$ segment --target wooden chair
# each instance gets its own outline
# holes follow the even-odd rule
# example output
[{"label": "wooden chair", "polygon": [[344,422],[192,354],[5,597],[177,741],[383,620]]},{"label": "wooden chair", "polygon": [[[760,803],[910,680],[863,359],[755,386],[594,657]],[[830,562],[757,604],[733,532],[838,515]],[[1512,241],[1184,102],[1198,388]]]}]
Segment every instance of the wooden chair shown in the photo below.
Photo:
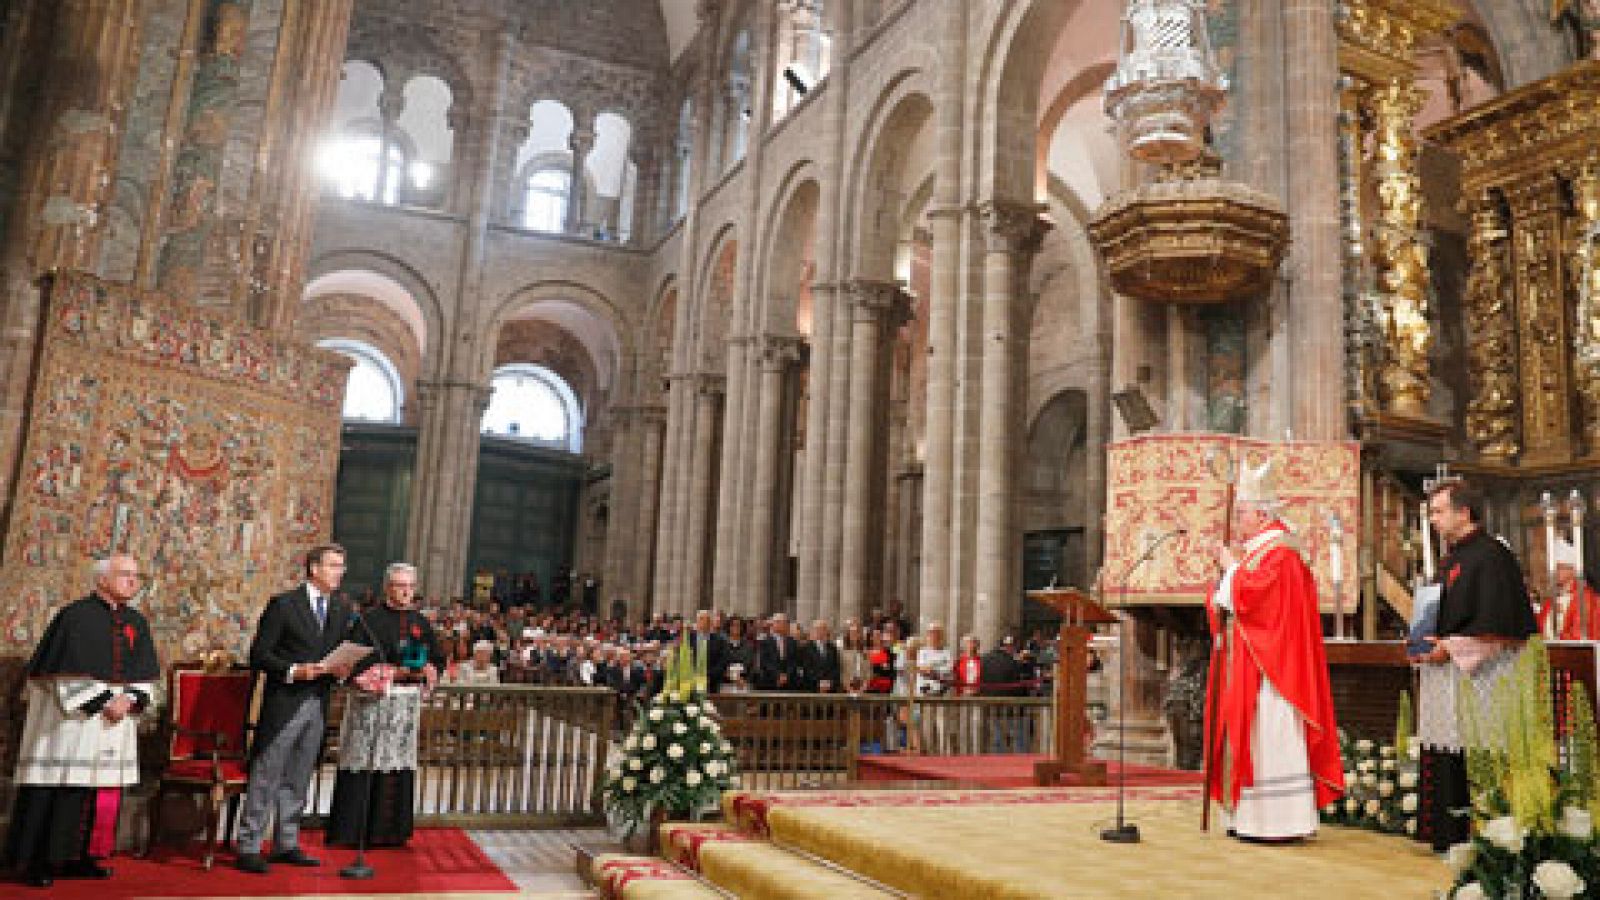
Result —
[{"label": "wooden chair", "polygon": [[206,800],[205,869],[212,868],[217,842],[217,818],[225,801],[228,806],[228,822],[223,836],[231,835],[237,817],[239,797],[245,792],[248,779],[246,760],[252,724],[251,713],[259,675],[245,666],[195,663],[175,663],[168,672],[168,756],[151,808],[150,830],[144,850],[146,855],[160,834],[162,804],[168,792],[203,794]]}]

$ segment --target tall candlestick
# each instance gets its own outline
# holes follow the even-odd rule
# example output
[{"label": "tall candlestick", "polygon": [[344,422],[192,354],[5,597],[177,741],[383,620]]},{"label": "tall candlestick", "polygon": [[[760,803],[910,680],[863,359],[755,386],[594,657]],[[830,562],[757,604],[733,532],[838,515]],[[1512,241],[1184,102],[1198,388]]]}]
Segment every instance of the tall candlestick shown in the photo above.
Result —
[{"label": "tall candlestick", "polygon": [[1584,555],[1584,532],[1585,502],[1580,491],[1574,488],[1570,493],[1568,503],[1575,554],[1575,576],[1573,592],[1573,602],[1577,603],[1580,614],[1580,633],[1582,638],[1586,640],[1594,638],[1591,630],[1590,611],[1586,599]]},{"label": "tall candlestick", "polygon": [[1435,575],[1435,561],[1431,528],[1428,517],[1427,501],[1421,503],[1421,510],[1419,524],[1421,529],[1423,552],[1423,568],[1425,579],[1429,583],[1433,582]]},{"label": "tall candlestick", "polygon": [[1343,536],[1341,520],[1335,512],[1330,518],[1329,528],[1330,536],[1329,559],[1335,607],[1335,639],[1344,639],[1344,623],[1342,545]]},{"label": "tall candlestick", "polygon": [[1551,592],[1549,597],[1554,598],[1557,592],[1556,573],[1556,525],[1557,511],[1552,495],[1548,490],[1541,495],[1541,503],[1545,525],[1545,535],[1547,571],[1548,582]]}]

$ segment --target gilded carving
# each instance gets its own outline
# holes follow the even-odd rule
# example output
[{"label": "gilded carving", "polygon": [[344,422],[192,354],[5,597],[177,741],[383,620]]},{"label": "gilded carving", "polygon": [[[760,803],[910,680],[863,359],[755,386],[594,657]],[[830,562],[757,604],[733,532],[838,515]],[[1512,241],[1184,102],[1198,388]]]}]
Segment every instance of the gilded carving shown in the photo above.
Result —
[{"label": "gilded carving", "polygon": [[1561,184],[1553,174],[1519,182],[1506,190],[1513,220],[1513,266],[1517,303],[1519,356],[1522,370],[1522,436],[1525,457],[1534,463],[1563,460],[1571,450],[1571,407],[1568,382],[1565,295],[1563,287]]},{"label": "gilded carving", "polygon": [[1121,192],[1108,199],[1089,226],[1090,235],[1106,263],[1112,285],[1120,292],[1140,299],[1176,303],[1222,303],[1257,296],[1268,289],[1289,241],[1289,221],[1274,198],[1241,184],[1220,179],[1215,160],[1203,158],[1194,165],[1169,169],[1160,180]]},{"label": "gilded carving", "polygon": [[1600,309],[1600,250],[1595,243],[1600,234],[1600,173],[1592,164],[1583,167],[1570,181],[1575,216],[1570,223],[1571,236],[1568,263],[1576,301],[1573,342],[1573,375],[1580,402],[1585,440],[1591,450],[1600,448]]},{"label": "gilded carving", "polygon": [[1422,216],[1422,185],[1416,171],[1416,139],[1411,125],[1427,94],[1410,84],[1394,81],[1369,93],[1368,100],[1374,124],[1374,142],[1371,169],[1376,188],[1377,207],[1373,238],[1378,287],[1383,299],[1384,342],[1379,379],[1390,412],[1419,417],[1425,414],[1430,391],[1428,358],[1435,338],[1428,317],[1427,295],[1429,284],[1428,260],[1419,235]]},{"label": "gilded carving", "polygon": [[1516,366],[1516,325],[1512,302],[1506,228],[1490,197],[1485,197],[1475,212],[1469,242],[1471,264],[1466,287],[1467,348],[1471,394],[1465,416],[1467,436],[1484,461],[1507,463],[1520,452],[1517,433],[1519,387]]}]

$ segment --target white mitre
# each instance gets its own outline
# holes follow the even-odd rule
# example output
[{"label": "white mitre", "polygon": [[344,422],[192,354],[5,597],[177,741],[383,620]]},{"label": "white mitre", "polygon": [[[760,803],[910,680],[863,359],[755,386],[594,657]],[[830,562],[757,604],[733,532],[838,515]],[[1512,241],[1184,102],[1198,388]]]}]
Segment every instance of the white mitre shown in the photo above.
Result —
[{"label": "white mitre", "polygon": [[1569,566],[1576,569],[1578,565],[1578,560],[1576,548],[1572,543],[1558,537],[1554,541],[1551,551],[1552,564]]},{"label": "white mitre", "polygon": [[1277,493],[1275,472],[1272,460],[1268,459],[1259,466],[1253,468],[1247,464],[1241,465],[1239,481],[1236,490],[1236,504],[1267,510],[1277,509],[1282,502]]}]

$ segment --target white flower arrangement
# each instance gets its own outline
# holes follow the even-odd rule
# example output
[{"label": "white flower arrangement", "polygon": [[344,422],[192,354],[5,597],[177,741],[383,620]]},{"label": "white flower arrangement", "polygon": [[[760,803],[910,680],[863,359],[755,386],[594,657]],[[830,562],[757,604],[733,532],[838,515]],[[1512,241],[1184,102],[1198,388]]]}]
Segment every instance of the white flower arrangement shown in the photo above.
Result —
[{"label": "white flower arrangement", "polygon": [[706,811],[719,807],[722,792],[737,784],[732,745],[721,738],[716,726],[714,706],[704,697],[706,659],[683,645],[668,656],[665,687],[635,719],[631,732],[620,743],[625,759],[608,771],[601,789],[607,814],[629,835],[663,817],[698,818]]},{"label": "white flower arrangement", "polygon": [[1469,882],[1455,890],[1451,895],[1451,900],[1487,900],[1486,895],[1481,885],[1476,882]]},{"label": "white flower arrangement", "polygon": [[[1415,765],[1407,758],[1409,746],[1416,743],[1408,737],[1399,743],[1407,744],[1406,751],[1394,744],[1382,744],[1369,739],[1353,740],[1341,732],[1340,737],[1345,793],[1341,801],[1330,803],[1321,810],[1324,822],[1365,828],[1393,834],[1416,833],[1416,815],[1420,805],[1417,789],[1420,780]],[[1403,720],[1398,732],[1409,732],[1409,721]],[[1409,703],[1409,699],[1401,699],[1402,707]]]}]

